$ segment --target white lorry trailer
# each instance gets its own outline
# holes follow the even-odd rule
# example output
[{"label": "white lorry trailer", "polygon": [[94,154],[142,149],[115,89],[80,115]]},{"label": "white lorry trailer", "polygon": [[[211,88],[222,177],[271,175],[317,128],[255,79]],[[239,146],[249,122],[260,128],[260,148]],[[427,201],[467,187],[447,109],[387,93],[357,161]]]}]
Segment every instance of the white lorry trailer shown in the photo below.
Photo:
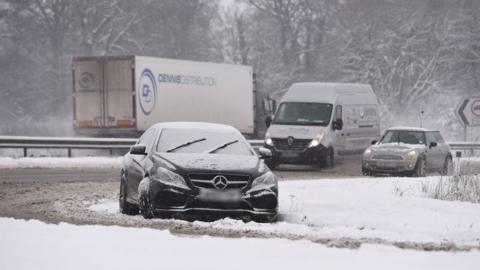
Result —
[{"label": "white lorry trailer", "polygon": [[245,134],[254,134],[255,130],[254,86],[252,68],[247,66],[188,61],[136,56],[106,56],[102,57],[76,57],[72,60],[74,112],[74,128],[77,133],[94,136],[123,136],[142,132],[155,123],[169,121],[200,121],[227,124],[235,127]]}]

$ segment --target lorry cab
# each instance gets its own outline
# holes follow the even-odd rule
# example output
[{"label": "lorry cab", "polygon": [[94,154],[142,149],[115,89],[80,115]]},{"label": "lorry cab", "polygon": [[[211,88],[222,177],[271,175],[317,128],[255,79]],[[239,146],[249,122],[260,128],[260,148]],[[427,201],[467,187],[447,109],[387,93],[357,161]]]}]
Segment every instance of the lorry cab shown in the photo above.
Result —
[{"label": "lorry cab", "polygon": [[377,99],[370,85],[364,84],[330,83],[295,83],[289,89],[281,100],[277,110],[272,118],[266,120],[268,128],[264,143],[273,153],[272,159],[268,160],[268,165],[273,168],[280,164],[300,164],[317,165],[330,168],[334,166],[336,158],[348,155],[361,154],[373,141],[378,139],[380,134],[378,107]]}]

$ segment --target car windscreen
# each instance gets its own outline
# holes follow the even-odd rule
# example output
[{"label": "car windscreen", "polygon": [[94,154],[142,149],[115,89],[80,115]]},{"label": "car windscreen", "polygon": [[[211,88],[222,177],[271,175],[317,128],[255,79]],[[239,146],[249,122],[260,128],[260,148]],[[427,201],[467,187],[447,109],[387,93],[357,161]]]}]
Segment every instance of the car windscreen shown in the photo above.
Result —
[{"label": "car windscreen", "polygon": [[246,144],[241,136],[237,133],[232,131],[222,130],[194,129],[181,129],[169,128],[162,130],[157,146],[157,151],[160,152],[187,153],[207,153],[213,151],[212,154],[248,155],[254,155]]},{"label": "car windscreen", "polygon": [[332,112],[333,104],[319,103],[295,102],[283,102],[280,106],[273,120],[273,124],[286,125],[300,125],[323,126],[328,126]]},{"label": "car windscreen", "polygon": [[415,144],[426,144],[425,133],[421,131],[417,131],[397,130],[389,130],[391,131],[387,131],[380,141],[380,144],[387,143],[394,143]]}]

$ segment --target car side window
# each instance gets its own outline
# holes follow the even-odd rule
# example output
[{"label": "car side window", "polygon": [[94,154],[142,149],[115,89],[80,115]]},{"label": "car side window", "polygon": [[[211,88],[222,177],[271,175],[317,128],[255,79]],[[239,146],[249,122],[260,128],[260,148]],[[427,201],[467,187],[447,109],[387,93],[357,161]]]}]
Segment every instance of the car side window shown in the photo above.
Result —
[{"label": "car side window", "polygon": [[434,132],[434,136],[437,143],[443,143],[441,144],[445,143],[445,141],[442,136],[440,132],[436,131],[438,132]]},{"label": "car side window", "polygon": [[431,142],[436,142],[436,140],[433,134],[433,132],[426,132],[426,135],[427,145],[430,145]]},{"label": "car side window", "polygon": [[156,135],[156,129],[153,128],[146,131],[139,140],[138,143],[138,144],[142,144],[146,145],[146,147],[147,153],[151,149],[154,143]]}]

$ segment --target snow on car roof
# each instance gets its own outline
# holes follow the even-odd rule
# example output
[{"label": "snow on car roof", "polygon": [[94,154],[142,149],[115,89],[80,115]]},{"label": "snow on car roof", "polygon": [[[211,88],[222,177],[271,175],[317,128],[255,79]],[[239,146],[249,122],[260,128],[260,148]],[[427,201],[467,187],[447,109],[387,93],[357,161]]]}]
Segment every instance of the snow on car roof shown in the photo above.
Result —
[{"label": "snow on car roof", "polygon": [[160,128],[164,128],[185,129],[204,129],[221,131],[226,132],[226,131],[233,132],[231,131],[238,132],[238,130],[232,126],[221,124],[202,122],[162,122],[154,125],[155,127]]},{"label": "snow on car roof", "polygon": [[407,127],[400,126],[396,127],[392,127],[385,130],[397,130],[414,131],[422,131],[422,132],[437,131],[435,130],[429,129],[417,127]]}]

